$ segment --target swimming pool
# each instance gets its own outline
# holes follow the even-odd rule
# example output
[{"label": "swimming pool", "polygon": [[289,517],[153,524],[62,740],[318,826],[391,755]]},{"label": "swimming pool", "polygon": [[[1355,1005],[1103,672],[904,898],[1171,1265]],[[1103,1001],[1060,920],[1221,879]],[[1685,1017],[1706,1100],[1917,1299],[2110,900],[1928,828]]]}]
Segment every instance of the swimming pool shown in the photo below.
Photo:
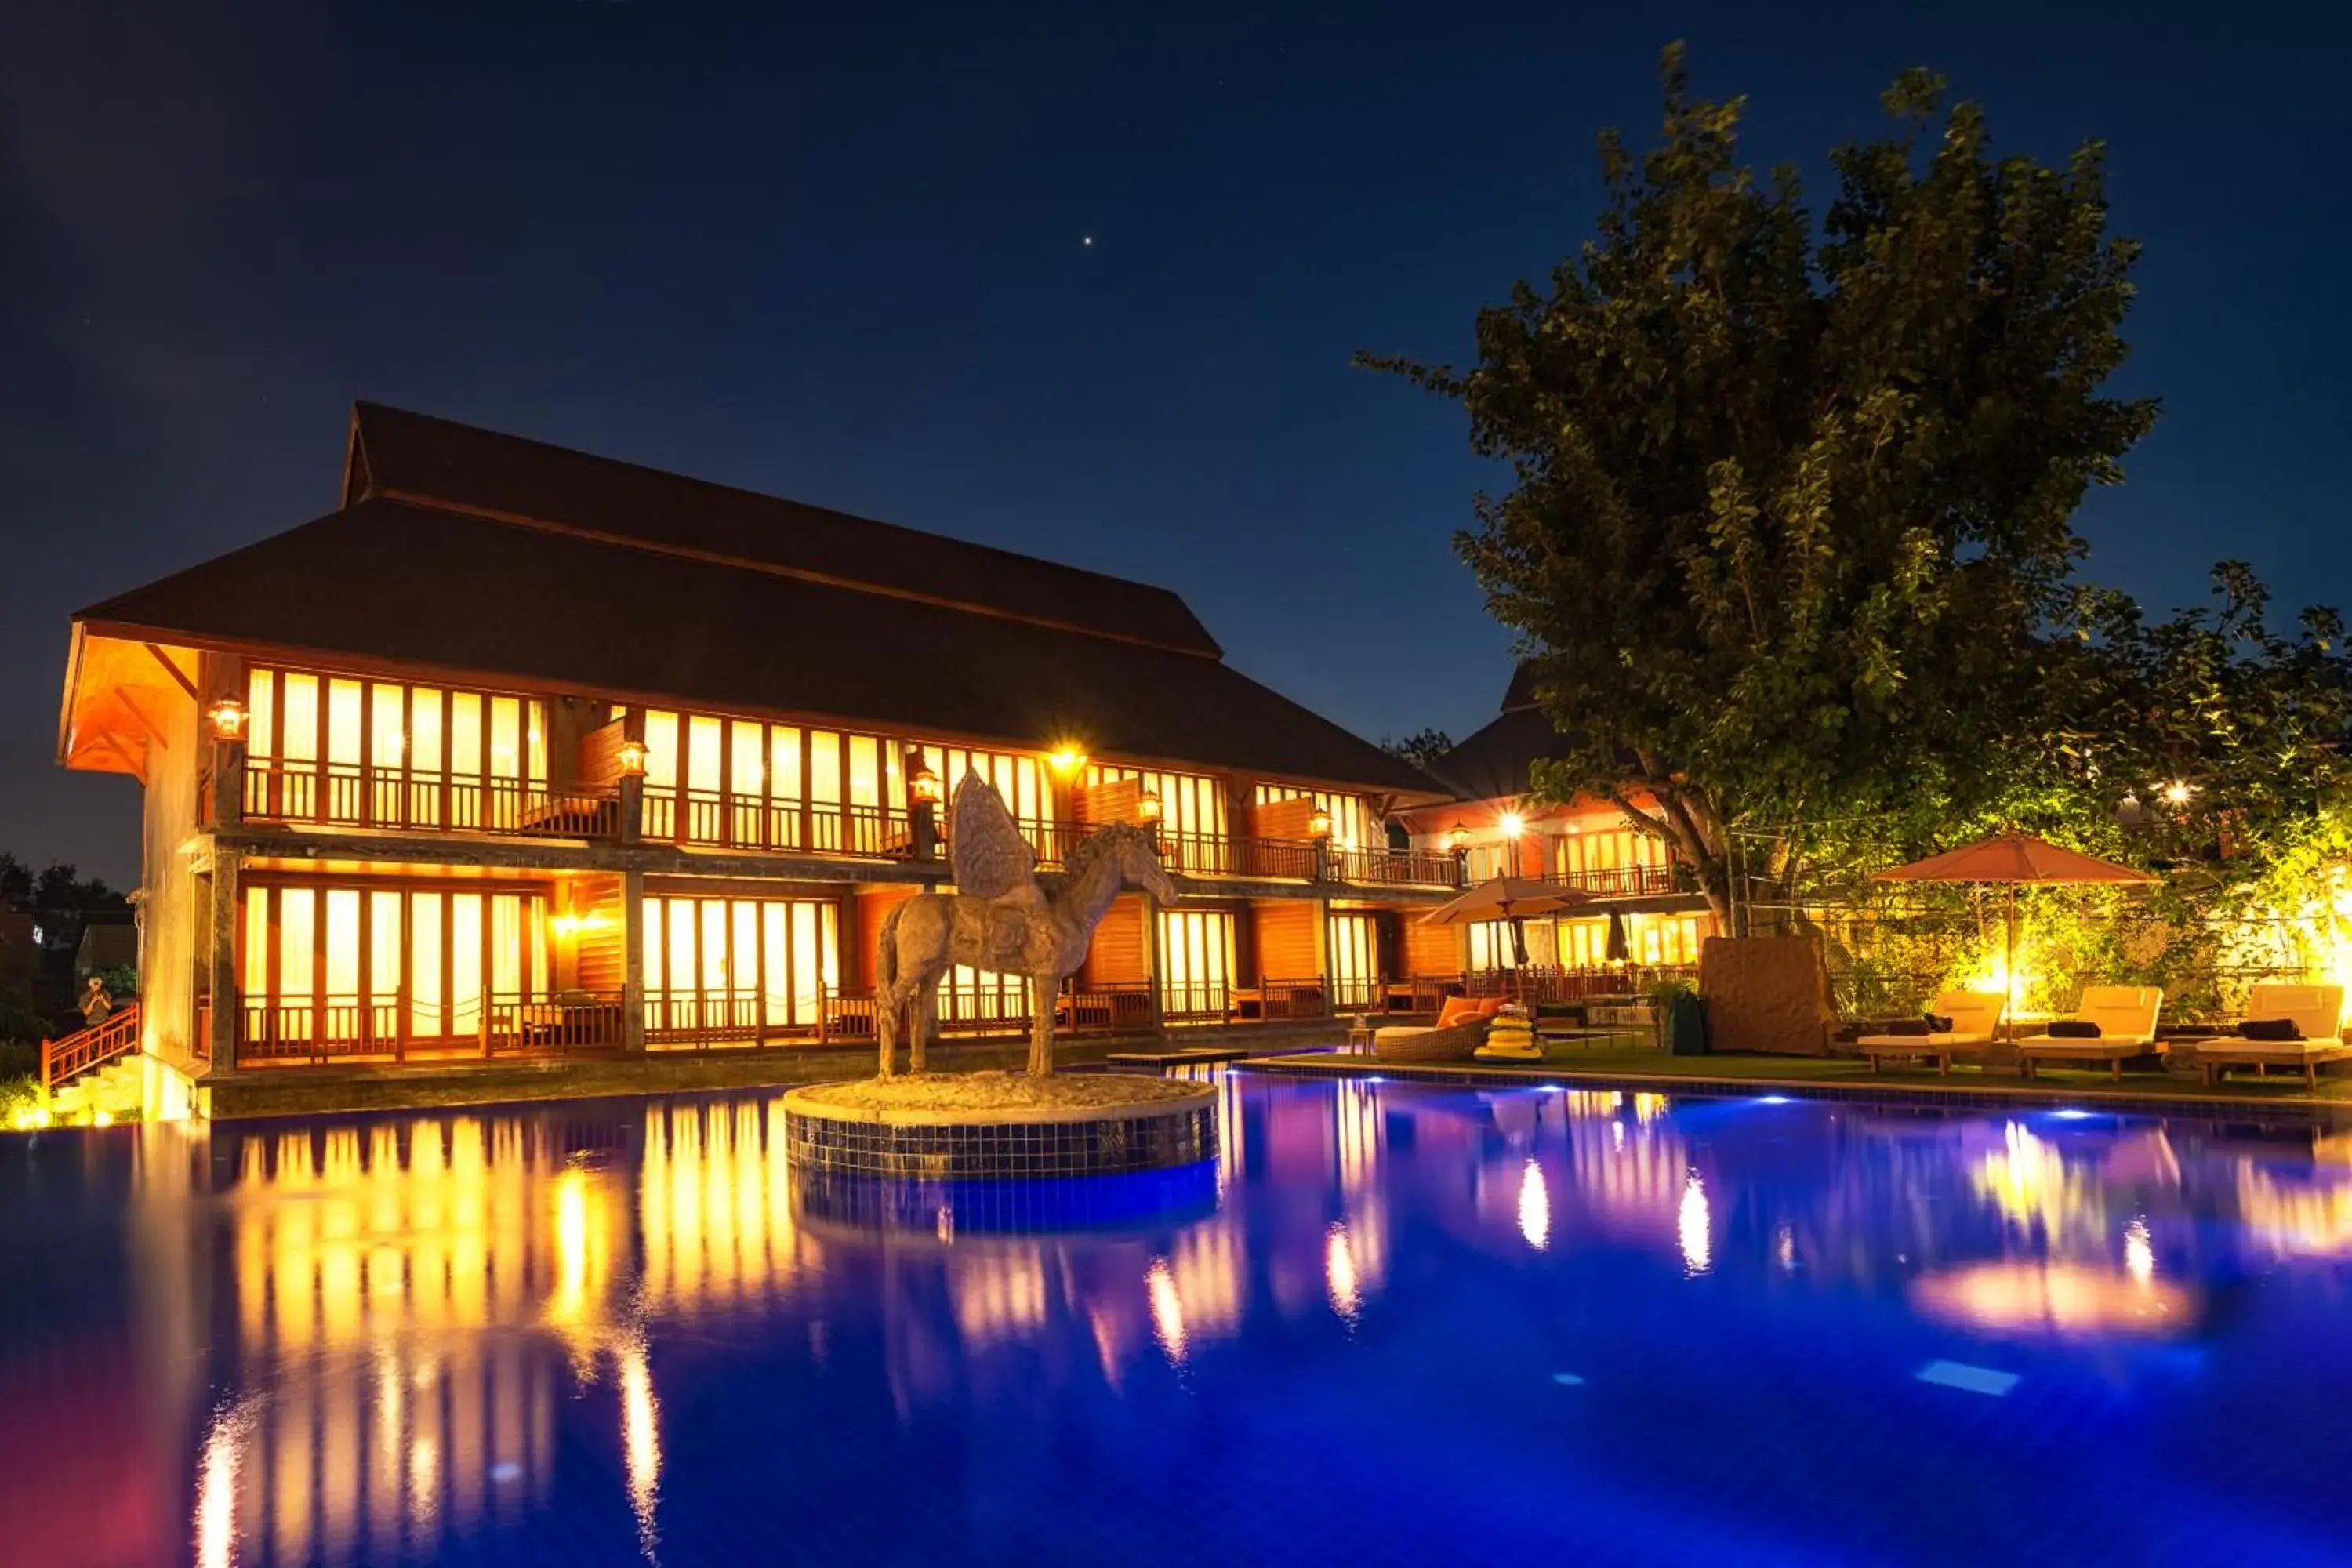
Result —
[{"label": "swimming pool", "polygon": [[1077,1185],[795,1189],[772,1094],[71,1133],[0,1142],[0,1559],[44,1564],[419,1560],[520,1563],[1511,1562],[1562,1552],[1606,1563],[2334,1561],[2352,1551],[2352,1139],[2323,1128],[1843,1103],[1280,1080],[1225,1079],[1222,1157],[1192,1172]]}]

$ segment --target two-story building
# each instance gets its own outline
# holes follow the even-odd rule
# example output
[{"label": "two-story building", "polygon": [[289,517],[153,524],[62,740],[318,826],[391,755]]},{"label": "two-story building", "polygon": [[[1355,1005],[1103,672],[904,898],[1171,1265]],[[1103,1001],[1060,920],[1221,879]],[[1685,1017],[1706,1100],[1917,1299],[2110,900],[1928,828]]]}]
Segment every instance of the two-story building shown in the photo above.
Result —
[{"label": "two-story building", "polygon": [[[1078,835],[1111,821],[1151,823],[1184,897],[1164,910],[1130,896],[1113,910],[1058,1013],[1072,1031],[1307,1017],[1384,1005],[1413,972],[1459,966],[1409,919],[1457,887],[1462,861],[1449,848],[1392,849],[1387,823],[1444,795],[1421,773],[1238,672],[1181,597],[1161,588],[365,403],[352,415],[339,507],[325,516],[89,607],[75,616],[58,747],[65,766],[133,774],[144,784],[143,1050],[195,1076],[530,1055],[698,1049],[870,1036],[873,934],[892,904],[946,879],[934,803],[971,768],[995,784],[1050,868]],[[1027,1014],[1018,982],[964,973],[942,998],[947,1030],[1016,1029]]]},{"label": "two-story building", "polygon": [[[1536,700],[1528,670],[1516,670],[1497,716],[1429,767],[1455,797],[1445,804],[1405,807],[1397,816],[1412,844],[1426,853],[1457,852],[1472,884],[1502,875],[1539,878],[1576,889],[1593,901],[1574,914],[1525,923],[1528,971],[1561,976],[1567,993],[1617,982],[1627,972],[1695,970],[1702,940],[1716,930],[1706,900],[1674,866],[1664,842],[1633,825],[1619,806],[1604,799],[1580,799],[1565,805],[1538,803],[1529,795],[1532,764],[1564,754],[1563,739]],[[1497,923],[1468,928],[1457,964],[1467,971],[1474,988],[1512,968],[1516,953],[1508,931]]]}]

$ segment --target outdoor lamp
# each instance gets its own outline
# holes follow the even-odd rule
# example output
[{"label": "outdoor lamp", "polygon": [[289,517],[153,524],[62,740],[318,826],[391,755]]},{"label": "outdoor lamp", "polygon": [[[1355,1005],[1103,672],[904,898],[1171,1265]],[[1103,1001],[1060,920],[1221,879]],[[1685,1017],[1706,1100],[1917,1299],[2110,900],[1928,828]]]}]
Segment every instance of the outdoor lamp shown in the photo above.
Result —
[{"label": "outdoor lamp", "polygon": [[1328,809],[1318,807],[1309,817],[1309,829],[1311,837],[1318,839],[1328,839],[1333,832],[1333,819]]},{"label": "outdoor lamp", "polygon": [[1139,795],[1136,808],[1139,820],[1144,823],[1157,823],[1161,819],[1163,807],[1160,797],[1156,793],[1145,792]]},{"label": "outdoor lamp", "polygon": [[646,745],[641,741],[627,738],[620,745],[617,755],[620,773],[626,776],[642,776],[646,772],[648,754]]},{"label": "outdoor lamp", "polygon": [[234,741],[241,739],[247,718],[247,712],[242,701],[235,696],[224,696],[213,704],[208,713],[215,733],[221,739]]},{"label": "outdoor lamp", "polygon": [[937,804],[943,799],[943,789],[940,775],[926,764],[914,772],[909,781],[911,797],[915,802],[924,804]]},{"label": "outdoor lamp", "polygon": [[1054,751],[1049,759],[1052,767],[1065,778],[1074,775],[1087,759],[1085,753],[1074,745],[1066,744]]},{"label": "outdoor lamp", "polygon": [[1466,847],[1469,836],[1466,827],[1458,821],[1450,827],[1445,836],[1446,847],[1458,852]]},{"label": "outdoor lamp", "polygon": [[2195,792],[2195,787],[2185,781],[2177,779],[2161,785],[2161,796],[2168,805],[2177,807],[2186,805]]},{"label": "outdoor lamp", "polygon": [[1507,812],[1501,816],[1499,824],[1501,831],[1507,837],[1517,839],[1522,835],[1525,826],[1523,817],[1517,812]]}]

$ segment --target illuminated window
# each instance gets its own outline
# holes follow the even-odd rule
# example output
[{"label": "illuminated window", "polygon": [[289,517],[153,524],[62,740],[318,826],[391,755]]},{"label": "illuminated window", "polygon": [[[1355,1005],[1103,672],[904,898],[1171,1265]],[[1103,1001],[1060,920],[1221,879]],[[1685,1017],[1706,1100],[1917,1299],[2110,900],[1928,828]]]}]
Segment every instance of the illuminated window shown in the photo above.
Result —
[{"label": "illuminated window", "polygon": [[1328,971],[1339,1006],[1369,1006],[1375,1002],[1374,991],[1378,978],[1378,941],[1376,917],[1363,913],[1336,913],[1330,916],[1328,932]]},{"label": "illuminated window", "polygon": [[1088,786],[1133,780],[1141,792],[1156,795],[1161,803],[1160,828],[1163,835],[1220,839],[1226,835],[1226,795],[1221,781],[1210,776],[1126,768],[1114,765],[1090,764],[1085,779]]},{"label": "illuminated window", "polygon": [[257,818],[399,827],[517,827],[525,820],[525,795],[546,789],[549,774],[544,703],[537,700],[255,667],[247,674],[247,815]]},{"label": "illuminated window", "polygon": [[806,1030],[817,1026],[823,991],[837,985],[838,906],[829,900],[726,899],[652,895],[644,901],[644,975],[648,1037],[657,1042],[699,1036],[754,1037],[764,1030]]},{"label": "illuminated window", "polygon": [[319,1049],[393,1051],[411,1045],[478,1041],[490,1006],[518,1006],[549,994],[550,976],[545,931],[549,897],[540,889],[497,891],[326,882],[287,884],[260,880],[247,884],[238,983],[247,1005],[247,1050],[257,1060],[277,1053],[310,1056]]},{"label": "illuminated window", "polygon": [[1161,910],[1159,915],[1159,940],[1163,1011],[1171,1020],[1223,1020],[1228,1005],[1234,955],[1234,921],[1231,913],[1210,910]]}]

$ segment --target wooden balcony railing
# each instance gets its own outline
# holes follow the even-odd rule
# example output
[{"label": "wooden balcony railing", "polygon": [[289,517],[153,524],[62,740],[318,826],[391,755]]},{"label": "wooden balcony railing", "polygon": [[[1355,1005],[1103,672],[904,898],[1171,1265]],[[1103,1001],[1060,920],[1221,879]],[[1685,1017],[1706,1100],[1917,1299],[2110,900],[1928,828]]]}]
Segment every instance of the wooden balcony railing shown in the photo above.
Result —
[{"label": "wooden balcony railing", "polygon": [[749,987],[650,993],[643,1003],[647,1046],[704,1046],[757,1040],[763,1031],[761,993]]},{"label": "wooden balcony railing", "polygon": [[1329,986],[1322,978],[1281,979],[1268,977],[1253,985],[1232,988],[1233,1017],[1242,1021],[1294,1021],[1331,1016]]},{"label": "wooden balcony railing", "polygon": [[[1138,1032],[1150,1029],[1152,1019],[1152,988],[1148,981],[1065,986],[1055,998],[1055,1033],[1077,1036]],[[990,988],[959,994],[941,992],[939,1037],[1025,1034],[1031,1026],[1025,996]],[[835,1041],[871,1041],[876,1036],[876,1003],[869,990],[827,990],[823,997],[821,1038]]]},{"label": "wooden balcony railing", "polygon": [[647,790],[643,802],[642,837],[648,841],[726,848],[838,855],[872,858],[900,858],[911,852],[911,824],[905,814],[877,806],[761,801],[701,791]]},{"label": "wooden balcony railing", "polygon": [[1229,984],[1222,979],[1161,983],[1161,1003],[1163,1018],[1170,1024],[1223,1023],[1230,1020],[1234,1013],[1233,993]]},{"label": "wooden balcony railing", "polygon": [[1674,866],[1645,864],[1554,873],[1544,879],[1556,884],[1570,887],[1597,898],[1648,897],[1673,894],[1680,889]]},{"label": "wooden balcony railing", "polygon": [[1336,848],[1331,851],[1336,880],[1351,885],[1456,888],[1462,884],[1463,860],[1450,851],[1401,850],[1381,847],[1356,849]]},{"label": "wooden balcony railing", "polygon": [[340,1059],[487,1057],[562,1057],[610,1054],[625,1045],[624,998],[619,991],[572,990],[553,994],[496,993],[461,999],[449,1012],[444,1033],[419,1032],[411,1009],[396,999],[341,995],[281,1000],[247,1000],[243,1007],[244,1030],[236,1050],[239,1064],[326,1063]]},{"label": "wooden balcony railing", "polygon": [[43,1039],[40,1051],[41,1079],[44,1089],[51,1091],[82,1075],[138,1049],[141,1039],[141,1005],[135,999],[115,1008],[102,1022],[56,1040]]},{"label": "wooden balcony railing", "polygon": [[1603,969],[1564,969],[1533,966],[1516,972],[1507,969],[1473,971],[1464,978],[1467,994],[1478,996],[1517,996],[1530,1003],[1572,1002],[1601,997],[1639,997],[1661,979],[1697,979],[1696,965],[1628,965]]},{"label": "wooden balcony railing", "polygon": [[608,1054],[621,1050],[626,1042],[625,994],[617,990],[572,990],[548,996],[528,997],[519,994],[493,994],[488,1001],[488,1051],[492,1056],[561,1056]]},{"label": "wooden balcony railing", "polygon": [[421,831],[446,831],[509,836],[607,839],[619,834],[619,803],[616,791],[580,789],[559,791],[524,781],[407,774],[393,770],[248,758],[244,777],[242,812],[248,820]]}]

